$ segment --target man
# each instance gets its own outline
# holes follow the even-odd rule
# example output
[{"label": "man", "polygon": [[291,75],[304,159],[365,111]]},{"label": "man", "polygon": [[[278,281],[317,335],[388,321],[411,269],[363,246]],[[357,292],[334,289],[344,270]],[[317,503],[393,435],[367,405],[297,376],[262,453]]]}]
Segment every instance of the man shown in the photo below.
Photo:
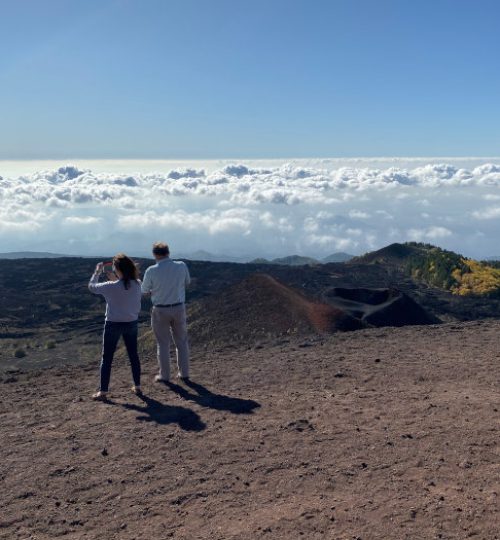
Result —
[{"label": "man", "polygon": [[152,253],[157,263],[146,270],[142,284],[142,294],[151,294],[152,307],[151,320],[151,325],[157,341],[157,349],[159,368],[159,373],[154,380],[158,382],[168,382],[170,378],[170,338],[172,335],[177,353],[178,376],[183,380],[189,380],[189,349],[188,345],[185,303],[185,288],[190,282],[189,270],[183,261],[175,261],[169,258],[169,248],[167,244],[158,242],[153,245]]}]

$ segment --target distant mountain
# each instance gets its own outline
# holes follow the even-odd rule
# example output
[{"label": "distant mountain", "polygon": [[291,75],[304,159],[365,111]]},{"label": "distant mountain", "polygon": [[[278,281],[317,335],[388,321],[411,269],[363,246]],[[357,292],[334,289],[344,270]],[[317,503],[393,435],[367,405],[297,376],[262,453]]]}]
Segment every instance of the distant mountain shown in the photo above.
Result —
[{"label": "distant mountain", "polygon": [[[268,264],[294,266],[313,265],[321,264],[321,262],[315,258],[297,255],[293,255],[279,258],[272,259],[272,260],[260,257],[250,260],[244,257],[237,257],[220,254],[214,254],[203,250],[199,250],[194,252],[186,254],[179,254],[175,257],[196,261],[219,262],[227,262],[244,263],[249,262],[253,264]],[[343,254],[336,254],[331,256],[333,257],[336,255],[345,255]]]},{"label": "distant mountain", "polygon": [[354,255],[349,254],[344,252],[336,252],[322,259],[321,258],[321,263],[337,263],[346,262],[354,258]]},{"label": "distant mountain", "polygon": [[252,263],[259,264],[275,264],[292,266],[313,265],[332,263],[342,263],[350,260],[355,256],[342,252],[337,252],[319,260],[311,257],[296,255],[278,258],[270,260],[265,258],[258,258],[251,261]]},{"label": "distant mountain", "polygon": [[298,255],[294,255],[271,259],[260,257],[252,259],[243,257],[237,257],[220,254],[214,254],[203,250],[199,250],[194,252],[185,254],[176,254],[176,258],[200,261],[217,262],[229,262],[244,263],[249,262],[253,264],[269,264],[293,266],[313,265],[344,262],[351,260],[354,256],[344,252],[340,252],[334,253],[320,260],[312,257]]},{"label": "distant mountain", "polygon": [[319,260],[312,258],[298,255],[286,256],[288,257],[277,258],[270,260],[264,258],[260,258],[254,259],[250,262],[254,264],[265,264],[278,265],[293,266],[316,265],[321,264]]},{"label": "distant mountain", "polygon": [[12,252],[0,253],[0,259],[14,259],[37,258],[51,258],[72,257],[69,255],[58,254],[46,252],[35,252],[27,251],[25,252]]},{"label": "distant mountain", "polygon": [[[310,265],[338,262],[346,262],[354,257],[350,254],[339,252],[320,260],[310,257],[295,255],[269,260],[265,258],[259,258],[251,260],[250,262],[260,264],[277,264],[293,266]],[[249,262],[249,257],[238,257],[222,254],[216,254],[203,250],[186,253],[174,253],[176,259],[185,259],[195,261],[244,263]],[[24,252],[12,252],[0,253],[0,259],[50,258],[74,257],[93,258],[96,256],[80,255],[71,255],[46,252],[22,251]],[[150,254],[136,254],[136,256],[148,258]]]},{"label": "distant mountain", "polygon": [[265,258],[257,258],[256,259],[252,259],[252,260],[248,262],[251,264],[271,264],[273,263],[269,260]]},{"label": "distant mountain", "polygon": [[302,256],[298,255],[292,255],[287,257],[277,258],[272,260],[270,264],[278,264],[292,266],[314,265],[321,264],[318,260],[311,257]]},{"label": "distant mountain", "polygon": [[223,254],[214,254],[204,250],[196,250],[198,251],[182,254],[175,254],[175,258],[184,259],[195,261],[220,262],[234,262],[241,263],[246,262],[249,258],[239,257],[235,257]]}]

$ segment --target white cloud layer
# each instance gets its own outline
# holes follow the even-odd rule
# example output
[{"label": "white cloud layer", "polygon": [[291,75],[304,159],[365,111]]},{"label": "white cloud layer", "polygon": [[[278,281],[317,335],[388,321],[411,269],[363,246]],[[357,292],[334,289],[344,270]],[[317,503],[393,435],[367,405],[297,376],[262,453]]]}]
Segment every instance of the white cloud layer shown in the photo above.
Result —
[{"label": "white cloud layer", "polygon": [[298,161],[265,165],[261,163],[227,164],[207,168],[194,164],[153,172],[97,172],[71,165],[13,176],[0,175],[0,251],[45,250],[78,254],[107,254],[120,250],[139,255],[147,253],[152,240],[163,239],[171,244],[173,253],[187,253],[201,249],[238,256],[279,256],[296,253],[321,257],[340,250],[357,254],[396,241],[416,240],[430,242],[476,257],[500,255],[496,242],[500,232],[500,207],[496,203],[500,198],[500,164],[474,162],[474,167],[464,167],[464,162],[426,163],[393,159],[386,168],[378,167],[379,161],[357,160],[357,166],[339,166],[334,160]]}]

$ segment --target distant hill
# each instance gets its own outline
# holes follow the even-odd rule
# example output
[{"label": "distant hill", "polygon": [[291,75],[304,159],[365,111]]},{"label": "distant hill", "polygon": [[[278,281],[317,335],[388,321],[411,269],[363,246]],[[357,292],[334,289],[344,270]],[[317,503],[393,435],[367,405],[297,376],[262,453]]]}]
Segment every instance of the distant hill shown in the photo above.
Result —
[{"label": "distant hill", "polygon": [[344,252],[336,252],[322,259],[321,260],[322,263],[337,263],[346,262],[354,258],[354,255],[349,254]]},{"label": "distant hill", "polygon": [[293,255],[270,260],[265,258],[257,258],[249,262],[256,264],[264,264],[285,265],[292,266],[317,265],[331,263],[339,263],[346,262],[352,259],[354,256],[343,252],[339,252],[330,255],[320,260],[312,257]]},{"label": "distant hill", "polygon": [[312,265],[319,264],[319,261],[315,258],[297,255],[293,255],[284,257],[273,259],[270,264],[277,264],[293,266]]},{"label": "distant hill", "polygon": [[418,280],[461,296],[471,296],[469,295],[500,297],[500,270],[494,262],[481,262],[469,259],[459,254],[428,244],[411,242],[403,244],[395,243],[376,251],[354,258],[349,262],[359,264],[382,264],[396,267],[408,273],[413,279]]},{"label": "distant hill", "polygon": [[58,254],[47,252],[38,252],[27,251],[23,252],[12,252],[0,253],[0,259],[15,259],[36,258],[52,258],[71,257],[70,255]]},{"label": "distant hill", "polygon": [[175,258],[197,261],[218,262],[235,262],[242,263],[247,261],[247,259],[243,257],[235,257],[223,254],[214,254],[204,250],[198,250],[194,252],[175,254]]},{"label": "distant hill", "polygon": [[253,264],[259,264],[282,265],[293,266],[316,265],[321,264],[319,260],[315,259],[315,258],[297,255],[293,255],[280,258],[276,258],[271,260],[264,258],[259,258],[249,261]]},{"label": "distant hill", "polygon": [[[256,258],[250,262],[260,264],[275,264],[295,266],[306,265],[314,265],[326,263],[346,262],[354,257],[350,254],[339,252],[320,260],[310,257],[295,255],[269,260],[265,258]],[[216,254],[203,250],[187,253],[176,253],[175,258],[195,261],[218,262],[226,262],[245,263],[249,261],[249,258],[231,256],[223,254]],[[50,258],[75,257],[75,255],[71,255],[46,252],[22,251],[20,252],[10,252],[0,253],[0,259]],[[148,258],[148,254],[139,255],[141,257]],[[94,258],[95,256],[82,256],[84,258]]]}]

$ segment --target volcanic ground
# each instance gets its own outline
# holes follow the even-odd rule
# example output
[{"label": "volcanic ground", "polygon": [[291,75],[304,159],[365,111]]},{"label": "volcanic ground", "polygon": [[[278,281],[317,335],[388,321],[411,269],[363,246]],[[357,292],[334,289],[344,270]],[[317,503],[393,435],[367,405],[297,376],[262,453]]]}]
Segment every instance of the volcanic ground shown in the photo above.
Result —
[{"label": "volcanic ground", "polygon": [[128,364],[120,352],[115,360],[109,404],[90,401],[98,379],[97,359],[90,364],[2,374],[0,414],[0,538],[5,540],[92,539],[140,540],[163,539],[299,539],[372,540],[465,539],[492,540],[500,538],[499,347],[500,320],[486,320],[435,325],[375,328],[316,336],[275,336],[259,342],[209,348],[194,346],[191,383],[154,384],[156,365],[151,337],[146,333],[141,340],[144,398],[131,394]]}]

